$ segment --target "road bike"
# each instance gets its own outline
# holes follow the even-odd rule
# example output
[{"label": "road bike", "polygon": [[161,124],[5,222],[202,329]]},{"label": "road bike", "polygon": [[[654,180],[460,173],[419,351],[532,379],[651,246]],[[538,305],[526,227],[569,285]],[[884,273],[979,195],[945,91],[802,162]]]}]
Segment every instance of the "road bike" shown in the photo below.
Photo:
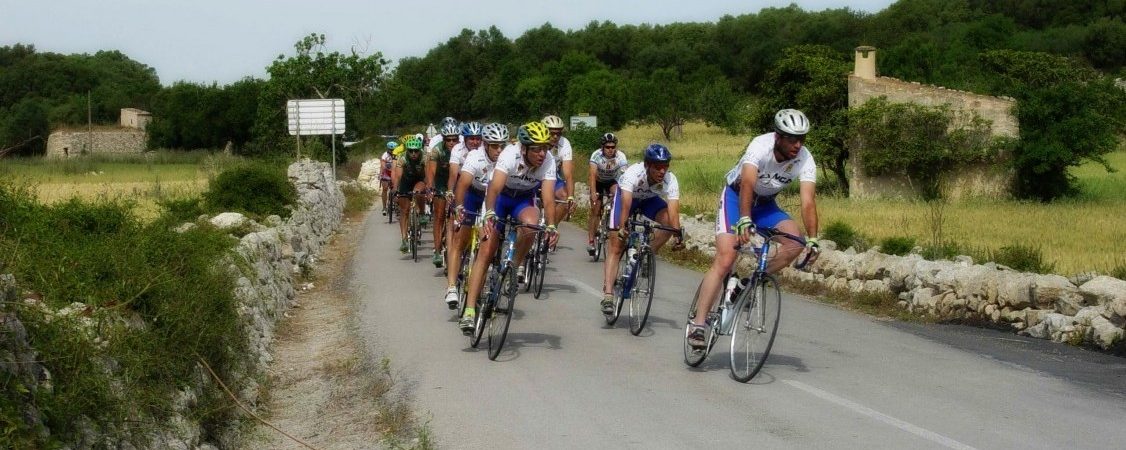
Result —
[{"label": "road bike", "polygon": [[[468,291],[468,284],[472,271],[472,266],[475,260],[477,251],[479,246],[479,228],[481,220],[479,215],[466,211],[466,216],[474,216],[477,218],[470,231],[468,238],[468,243],[465,245],[460,257],[461,261],[460,272],[456,279],[456,288],[458,293],[457,318],[462,317],[467,303]],[[454,233],[457,233],[461,225],[460,222],[456,222],[456,213],[455,216]]]},{"label": "road bike", "polygon": [[486,274],[482,298],[478,305],[474,332],[470,337],[472,347],[477,348],[487,329],[488,338],[489,360],[495,360],[503,347],[508,331],[514,309],[517,287],[516,267],[514,261],[519,228],[525,228],[537,232],[545,230],[541,225],[526,225],[510,217],[505,223],[506,234]]},{"label": "road bike", "polygon": [[603,205],[598,227],[595,232],[594,251],[592,257],[592,262],[598,262],[604,251],[609,232],[609,224],[610,214],[613,203],[613,194],[608,194],[604,196],[602,203]]},{"label": "road bike", "polygon": [[422,236],[422,225],[420,219],[422,212],[416,207],[416,203],[413,199],[416,197],[426,197],[426,192],[411,192],[409,193],[397,193],[396,197],[408,198],[411,199],[408,208],[415,208],[415,213],[411,214],[407,235],[409,251],[414,261],[418,263],[418,248],[421,242]]},{"label": "road bike", "polygon": [[[535,233],[533,244],[525,261],[524,279],[519,281],[525,283],[525,292],[532,291],[534,298],[538,299],[541,297],[546,270],[549,260],[548,256],[549,248],[546,233],[543,229],[546,229],[546,217],[540,204],[540,200],[536,199],[536,206],[540,208],[540,227],[543,228]],[[555,200],[556,207],[558,208],[560,204],[567,204],[567,201]]]},{"label": "road bike", "polygon": [[617,277],[614,282],[613,293],[616,302],[612,313],[605,315],[606,324],[613,325],[618,320],[625,302],[629,300],[630,332],[635,336],[639,335],[647,322],[652,302],[656,276],[656,257],[651,246],[654,230],[664,230],[680,236],[681,230],[661,225],[646,219],[639,212],[633,214],[626,224],[629,233],[623,255],[619,262]]},{"label": "road bike", "polygon": [[[730,335],[730,371],[732,379],[746,383],[759,372],[768,356],[776,335],[780,318],[781,292],[776,277],[766,272],[767,264],[777,243],[773,242],[775,238],[791,239],[804,247],[806,239],[768,227],[758,227],[756,232],[764,238],[763,246],[745,245],[738,249],[739,255],[752,255],[756,258],[754,269],[748,277],[741,277],[733,270],[724,278],[727,289],[721,290],[706,319],[705,336],[705,347],[697,348],[689,344],[688,338],[696,312],[701,283],[697,290],[688,314],[684,338],[684,359],[687,366],[696,367],[704,361],[721,335]],[[815,252],[806,252],[805,258],[794,266],[801,270],[809,261]]]}]

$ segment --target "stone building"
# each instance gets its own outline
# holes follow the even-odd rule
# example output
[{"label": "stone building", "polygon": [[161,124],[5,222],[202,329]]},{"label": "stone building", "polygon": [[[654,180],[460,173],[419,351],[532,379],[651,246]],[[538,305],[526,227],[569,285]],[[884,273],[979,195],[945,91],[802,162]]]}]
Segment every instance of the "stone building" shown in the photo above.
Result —
[{"label": "stone building", "polygon": [[48,137],[46,156],[50,158],[65,158],[90,154],[139,154],[146,151],[148,137],[145,129],[152,119],[149,112],[133,108],[123,108],[121,113],[119,126],[98,126],[88,129],[80,127],[54,130]]},{"label": "stone building", "polygon": [[[876,51],[874,47],[862,46],[856,48],[854,72],[848,79],[848,97],[849,107],[859,107],[870,99],[883,96],[893,103],[909,103],[927,106],[947,105],[953,110],[972,111],[991,122],[991,135],[1018,138],[1019,125],[1012,111],[1015,104],[1014,100],[989,96],[878,76],[876,70]],[[973,166],[960,168],[943,179],[944,195],[952,199],[974,197],[1002,198],[1007,196],[1013,175],[1010,169],[997,166]],[[906,178],[901,176],[886,176],[872,177],[864,174],[856,160],[858,152],[852,152],[849,168],[849,189],[851,197],[859,198],[882,197],[915,197],[916,193]]]}]

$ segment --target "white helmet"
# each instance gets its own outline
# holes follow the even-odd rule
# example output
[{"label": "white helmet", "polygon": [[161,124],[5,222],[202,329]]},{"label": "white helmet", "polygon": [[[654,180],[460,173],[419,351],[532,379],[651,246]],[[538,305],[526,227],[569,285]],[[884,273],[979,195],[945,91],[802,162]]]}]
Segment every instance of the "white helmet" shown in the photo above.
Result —
[{"label": "white helmet", "polygon": [[505,143],[509,138],[509,133],[507,127],[500,123],[489,123],[484,126],[482,133],[483,140],[493,143]]},{"label": "white helmet", "polygon": [[542,121],[547,128],[552,129],[560,129],[564,128],[564,124],[561,118],[555,115],[548,115],[543,118]]},{"label": "white helmet", "polygon": [[810,127],[810,123],[806,116],[801,111],[794,109],[781,109],[775,115],[775,129],[780,132],[792,135],[802,136],[808,134]]}]

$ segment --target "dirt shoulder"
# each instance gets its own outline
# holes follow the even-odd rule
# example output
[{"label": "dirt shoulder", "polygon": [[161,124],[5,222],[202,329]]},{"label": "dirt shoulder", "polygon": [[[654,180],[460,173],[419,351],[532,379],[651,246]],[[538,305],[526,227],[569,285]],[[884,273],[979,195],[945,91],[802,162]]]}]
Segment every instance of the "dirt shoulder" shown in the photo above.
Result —
[{"label": "dirt shoulder", "polygon": [[273,356],[259,413],[263,419],[282,431],[278,431],[260,422],[254,422],[239,447],[246,449],[305,449],[430,448],[426,429],[415,425],[407,398],[396,392],[388,360],[368,354],[357,327],[357,304],[349,289],[350,264],[356,245],[363,236],[367,214],[346,218],[340,230],[323,253],[311,277],[299,283],[296,303],[280,322],[272,348]]}]

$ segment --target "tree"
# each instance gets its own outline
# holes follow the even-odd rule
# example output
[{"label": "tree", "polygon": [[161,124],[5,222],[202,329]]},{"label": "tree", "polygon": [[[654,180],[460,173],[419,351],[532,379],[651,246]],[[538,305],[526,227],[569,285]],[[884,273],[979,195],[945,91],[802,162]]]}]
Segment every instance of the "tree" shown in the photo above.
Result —
[{"label": "tree", "polygon": [[772,127],[774,111],[785,108],[795,108],[804,112],[812,123],[808,143],[818,161],[834,173],[841,188],[847,194],[848,187],[846,165],[849,155],[845,142],[847,127],[847,74],[851,68],[845,55],[826,46],[814,45],[801,45],[788,48],[783,51],[783,55],[768,72],[761,86],[764,101],[768,107],[763,110],[764,116],[760,118],[760,126]]},{"label": "tree", "polygon": [[635,79],[633,93],[641,121],[655,124],[660,127],[666,140],[671,140],[671,133],[674,128],[682,125],[688,120],[694,117],[695,113],[692,108],[694,101],[691,86],[681,80],[680,74],[673,68],[664,68],[653,71],[647,78]]},{"label": "tree", "polygon": [[1013,162],[1016,169],[1016,194],[1021,197],[1048,201],[1076,192],[1075,180],[1067,170],[1088,161],[1094,161],[1113,171],[1102,156],[1116,149],[1119,135],[1126,132],[1126,113],[1121,106],[1126,103],[1126,93],[1106,77],[1072,59],[1043,53],[1006,50],[995,50],[982,54],[983,64],[997,75],[997,91],[1017,98],[1016,116],[1020,124],[1020,142],[1015,152]]},{"label": "tree", "polygon": [[23,99],[7,111],[0,109],[0,158],[9,153],[22,156],[40,155],[45,152],[47,138],[50,133],[45,103],[42,99],[32,97]]},{"label": "tree", "polygon": [[584,112],[593,114],[598,117],[600,125],[608,126],[612,129],[621,129],[635,114],[629,95],[628,82],[625,77],[608,69],[599,69],[579,76],[571,80],[567,85],[566,102],[566,110],[576,113]]}]

